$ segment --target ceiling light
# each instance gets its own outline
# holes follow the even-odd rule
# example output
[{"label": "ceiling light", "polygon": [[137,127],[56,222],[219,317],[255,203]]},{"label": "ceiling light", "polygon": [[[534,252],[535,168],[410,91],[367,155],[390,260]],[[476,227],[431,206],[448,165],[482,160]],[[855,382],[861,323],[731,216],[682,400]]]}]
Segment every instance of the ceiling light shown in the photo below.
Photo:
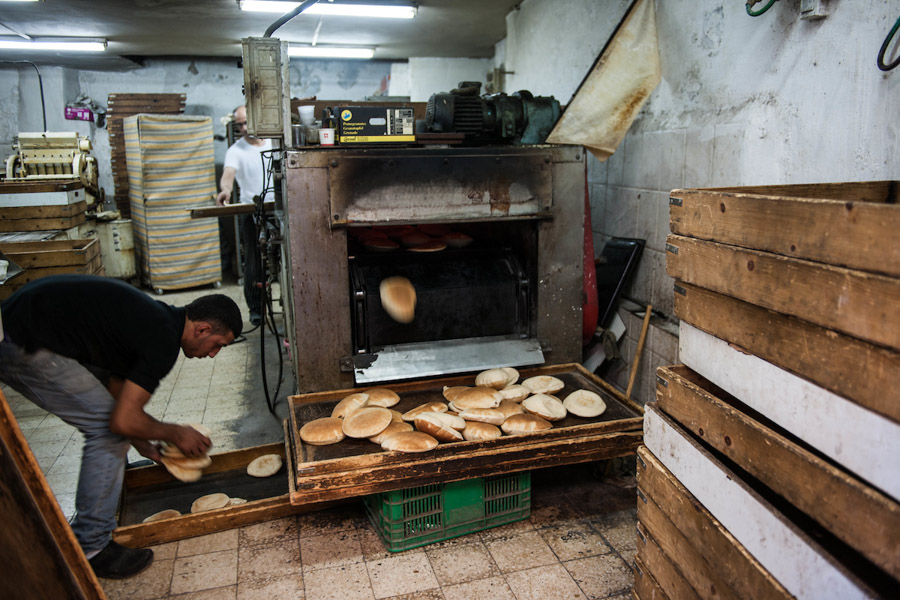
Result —
[{"label": "ceiling light", "polygon": [[288,52],[289,56],[324,58],[348,58],[371,59],[374,55],[374,49],[370,48],[327,46],[297,46],[291,45]]},{"label": "ceiling light", "polygon": [[37,2],[42,1],[44,0],[0,0],[0,2]]},{"label": "ceiling light", "polygon": [[25,40],[18,38],[0,38],[0,49],[5,49],[41,51],[86,52],[101,52],[105,50],[107,45],[106,40],[87,38],[48,38],[44,37]]},{"label": "ceiling light", "polygon": [[[416,7],[411,4],[377,4],[324,2],[320,1],[305,10],[303,14],[315,14],[320,15],[410,19],[416,16]],[[284,14],[298,7],[301,2],[293,2],[273,0],[240,0],[240,6],[243,11],[270,12]]]}]

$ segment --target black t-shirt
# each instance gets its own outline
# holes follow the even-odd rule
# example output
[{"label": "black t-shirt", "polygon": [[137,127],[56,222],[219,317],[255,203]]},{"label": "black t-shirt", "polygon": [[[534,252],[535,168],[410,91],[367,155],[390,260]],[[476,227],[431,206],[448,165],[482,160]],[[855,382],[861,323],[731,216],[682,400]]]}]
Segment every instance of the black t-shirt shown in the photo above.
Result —
[{"label": "black t-shirt", "polygon": [[0,305],[5,331],[12,341],[30,353],[43,348],[78,361],[86,366],[98,368],[132,381],[152,393],[177,360],[186,316],[185,309],[174,307],[153,299],[126,283],[115,279],[82,275],[60,275],[39,279],[23,287]]}]

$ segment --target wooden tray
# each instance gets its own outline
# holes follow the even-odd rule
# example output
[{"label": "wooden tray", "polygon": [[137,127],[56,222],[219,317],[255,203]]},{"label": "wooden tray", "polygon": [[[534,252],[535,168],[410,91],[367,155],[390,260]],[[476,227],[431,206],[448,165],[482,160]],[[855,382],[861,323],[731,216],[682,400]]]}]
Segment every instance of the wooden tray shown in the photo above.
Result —
[{"label": "wooden tray", "polygon": [[[561,398],[578,389],[587,389],[602,395],[608,407],[605,413],[593,420],[572,416],[553,424],[553,429],[526,436],[505,436],[492,441],[443,443],[430,452],[410,454],[387,452],[367,440],[347,440],[327,446],[306,445],[300,440],[299,430],[307,422],[330,414],[337,403],[348,394],[366,390],[361,388],[312,393],[290,397],[289,435],[296,471],[290,482],[290,501],[297,505],[363,495],[423,485],[617,457],[634,453],[642,438],[642,408],[626,398],[614,388],[577,364],[563,364],[521,371],[520,380],[536,375],[552,375],[563,380],[566,386],[557,396]],[[404,412],[426,402],[443,400],[443,386],[474,385],[474,374],[447,378],[387,385],[402,397],[400,403],[393,408]]]}]

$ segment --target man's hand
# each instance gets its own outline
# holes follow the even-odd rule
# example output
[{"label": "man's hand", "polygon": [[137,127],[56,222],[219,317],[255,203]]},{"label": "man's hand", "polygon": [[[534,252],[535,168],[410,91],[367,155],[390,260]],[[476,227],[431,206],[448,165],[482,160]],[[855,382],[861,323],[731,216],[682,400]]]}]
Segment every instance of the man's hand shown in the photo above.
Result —
[{"label": "man's hand", "polygon": [[200,456],[207,451],[211,446],[211,441],[205,436],[192,427],[180,425],[175,425],[175,430],[172,441],[185,456],[192,457]]},{"label": "man's hand", "polygon": [[229,203],[227,202],[231,195],[231,191],[227,191],[223,190],[224,191],[219,192],[216,198],[216,205],[221,207]]},{"label": "man's hand", "polygon": [[161,455],[157,446],[151,442],[146,440],[136,439],[132,438],[130,442],[135,449],[143,456],[154,461],[159,462]]}]

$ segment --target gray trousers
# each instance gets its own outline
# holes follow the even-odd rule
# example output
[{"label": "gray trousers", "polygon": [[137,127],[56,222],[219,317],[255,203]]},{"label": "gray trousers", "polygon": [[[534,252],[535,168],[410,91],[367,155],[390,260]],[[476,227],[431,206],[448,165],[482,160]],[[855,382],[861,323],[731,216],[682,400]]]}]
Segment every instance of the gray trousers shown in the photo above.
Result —
[{"label": "gray trousers", "polygon": [[112,530],[116,527],[116,513],[123,483],[129,440],[109,431],[109,421],[115,402],[112,396],[100,381],[78,362],[46,350],[29,353],[7,339],[0,343],[0,379],[40,407],[78,429],[85,437],[76,498],[76,515],[71,525],[74,533],[85,552],[102,549],[110,542]]}]

